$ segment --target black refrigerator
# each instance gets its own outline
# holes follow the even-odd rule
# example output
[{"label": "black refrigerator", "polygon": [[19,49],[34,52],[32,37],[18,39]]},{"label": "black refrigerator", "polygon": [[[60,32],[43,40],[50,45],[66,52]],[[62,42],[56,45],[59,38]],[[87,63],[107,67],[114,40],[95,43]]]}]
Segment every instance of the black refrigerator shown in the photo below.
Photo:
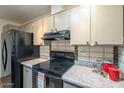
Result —
[{"label": "black refrigerator", "polygon": [[1,73],[2,77],[4,77],[10,75],[11,77],[11,86],[17,88],[22,88],[23,86],[23,65],[22,67],[21,62],[28,60],[34,59],[39,57],[40,55],[39,50],[39,46],[33,46],[33,33],[31,33],[19,31],[12,29],[11,30],[3,32],[1,35],[1,44],[2,52],[1,50],[2,54],[2,62]]}]

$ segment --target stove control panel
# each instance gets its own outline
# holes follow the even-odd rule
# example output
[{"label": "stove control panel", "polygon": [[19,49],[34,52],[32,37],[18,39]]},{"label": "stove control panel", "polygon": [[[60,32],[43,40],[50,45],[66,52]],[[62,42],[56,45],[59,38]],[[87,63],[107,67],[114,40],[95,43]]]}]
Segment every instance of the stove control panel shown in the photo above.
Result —
[{"label": "stove control panel", "polygon": [[53,58],[65,58],[73,60],[75,60],[74,52],[69,52],[57,51],[51,51],[50,53],[50,57]]}]

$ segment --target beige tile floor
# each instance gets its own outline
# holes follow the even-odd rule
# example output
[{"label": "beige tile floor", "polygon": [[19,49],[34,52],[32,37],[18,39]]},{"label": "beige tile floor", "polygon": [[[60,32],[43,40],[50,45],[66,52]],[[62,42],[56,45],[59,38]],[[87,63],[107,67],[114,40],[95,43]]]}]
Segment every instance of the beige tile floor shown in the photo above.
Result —
[{"label": "beige tile floor", "polygon": [[9,76],[2,78],[0,81],[0,88],[11,88],[11,84],[10,86],[11,82],[11,76]]}]

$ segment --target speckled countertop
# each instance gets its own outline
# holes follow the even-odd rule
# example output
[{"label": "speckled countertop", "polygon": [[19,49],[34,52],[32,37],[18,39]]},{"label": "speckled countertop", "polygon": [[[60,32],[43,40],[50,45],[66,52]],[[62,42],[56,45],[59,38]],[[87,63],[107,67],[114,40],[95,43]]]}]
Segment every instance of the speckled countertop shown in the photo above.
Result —
[{"label": "speckled countertop", "polygon": [[92,72],[93,68],[86,67],[84,66],[74,65],[63,75],[62,79],[65,81],[76,85],[82,87],[98,88],[111,88],[115,87],[116,88],[120,88],[124,87],[124,81],[115,82],[111,80],[108,78],[106,78],[102,76],[98,73]]},{"label": "speckled countertop", "polygon": [[22,62],[21,64],[30,68],[32,68],[33,65],[44,62],[50,59],[49,57],[43,57],[35,59]]}]

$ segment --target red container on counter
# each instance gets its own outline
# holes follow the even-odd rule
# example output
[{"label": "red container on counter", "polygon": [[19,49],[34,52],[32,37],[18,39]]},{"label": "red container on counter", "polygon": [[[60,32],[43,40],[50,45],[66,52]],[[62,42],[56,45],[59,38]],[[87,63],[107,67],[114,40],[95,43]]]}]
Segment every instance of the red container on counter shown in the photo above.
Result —
[{"label": "red container on counter", "polygon": [[119,81],[120,71],[117,67],[109,67],[108,70],[109,76],[111,80],[115,81]]},{"label": "red container on counter", "polygon": [[113,64],[108,63],[104,63],[103,66],[103,71],[107,73],[108,73],[108,68],[111,67],[115,67],[115,65]]}]

